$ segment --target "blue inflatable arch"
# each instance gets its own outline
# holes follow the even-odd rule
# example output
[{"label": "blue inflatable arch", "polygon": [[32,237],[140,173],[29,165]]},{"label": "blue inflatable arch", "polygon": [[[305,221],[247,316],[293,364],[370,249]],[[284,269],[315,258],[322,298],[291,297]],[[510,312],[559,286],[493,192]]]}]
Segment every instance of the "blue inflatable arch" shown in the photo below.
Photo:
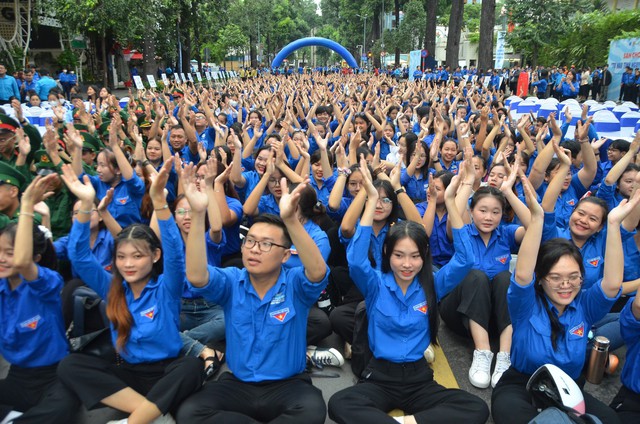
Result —
[{"label": "blue inflatable arch", "polygon": [[356,60],[348,50],[337,42],[325,38],[317,37],[308,37],[306,38],[299,39],[285,46],[277,55],[274,59],[271,65],[272,68],[277,68],[281,65],[282,61],[294,51],[304,47],[313,46],[319,46],[329,48],[338,54],[347,62],[350,67],[354,68],[358,67]]}]

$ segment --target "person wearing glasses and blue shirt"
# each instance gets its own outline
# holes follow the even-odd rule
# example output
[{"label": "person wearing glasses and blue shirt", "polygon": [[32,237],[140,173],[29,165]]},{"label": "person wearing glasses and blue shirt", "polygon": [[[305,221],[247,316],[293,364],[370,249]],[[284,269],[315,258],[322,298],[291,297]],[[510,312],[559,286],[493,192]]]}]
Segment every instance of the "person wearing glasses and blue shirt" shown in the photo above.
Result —
[{"label": "person wearing glasses and blue shirt", "polygon": [[[193,173],[186,169],[181,178],[192,210],[192,223],[187,242],[187,278],[196,293],[211,301],[223,306],[226,320],[227,360],[230,371],[223,373],[217,381],[209,383],[182,404],[177,416],[177,422],[202,423],[227,422],[242,423],[276,421],[282,423],[325,423],[326,407],[320,390],[312,385],[310,377],[304,373],[306,362],[306,328],[309,311],[327,285],[329,270],[318,248],[305,230],[295,213],[302,191],[309,182],[298,185],[290,194],[283,177],[281,183],[280,216],[264,214],[256,218],[243,242],[242,255],[244,269],[210,267],[201,253],[205,247],[205,214],[209,200],[206,194],[196,191]],[[304,267],[286,269],[282,266],[290,257],[293,244]]]},{"label": "person wearing glasses and blue shirt", "polygon": [[[511,357],[511,366],[502,376],[492,393],[492,415],[495,423],[529,423],[538,413],[526,386],[531,375],[543,364],[557,365],[582,387],[585,381],[581,374],[584,367],[589,333],[592,324],[600,320],[609,311],[620,295],[623,277],[623,260],[620,226],[625,219],[640,203],[640,193],[636,192],[629,201],[624,201],[608,214],[608,225],[605,263],[603,277],[588,289],[582,289],[584,270],[582,256],[577,246],[568,240],[557,238],[541,244],[545,213],[543,207],[537,203],[534,191],[526,178],[524,185],[528,206],[531,212],[531,220],[520,247],[515,271],[512,275],[507,300],[513,329]],[[619,422],[614,411],[588,393],[583,392],[586,412],[596,416],[604,423]]]}]

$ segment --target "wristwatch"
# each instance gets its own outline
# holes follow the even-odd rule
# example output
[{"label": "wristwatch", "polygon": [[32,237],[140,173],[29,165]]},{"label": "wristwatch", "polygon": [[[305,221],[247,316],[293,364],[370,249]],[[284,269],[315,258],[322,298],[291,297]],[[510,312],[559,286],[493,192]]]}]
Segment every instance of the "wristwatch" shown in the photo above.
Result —
[{"label": "wristwatch", "polygon": [[394,192],[397,196],[398,195],[402,193],[406,193],[406,191],[404,187],[400,187],[400,188],[395,190]]}]

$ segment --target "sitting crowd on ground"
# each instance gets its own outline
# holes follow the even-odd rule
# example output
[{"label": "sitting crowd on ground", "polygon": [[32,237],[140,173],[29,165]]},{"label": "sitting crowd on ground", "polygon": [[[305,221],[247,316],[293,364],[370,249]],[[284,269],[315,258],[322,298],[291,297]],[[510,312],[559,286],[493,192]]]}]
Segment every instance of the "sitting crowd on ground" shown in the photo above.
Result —
[{"label": "sitting crowd on ground", "polygon": [[[11,366],[0,386],[0,423],[71,423],[79,410],[108,406],[128,414],[120,423],[324,423],[327,415],[336,422],[481,423],[529,423],[540,411],[526,382],[542,365],[555,365],[581,388],[595,338],[607,337],[611,352],[626,346],[621,389],[609,406],[584,390],[582,411],[606,423],[640,422],[640,234],[640,132],[631,140],[598,136],[585,105],[574,129],[569,111],[546,118],[512,112],[500,87],[468,82],[398,81],[390,75],[313,73],[294,75],[263,75],[216,84],[174,84],[162,91],[140,90],[122,104],[107,88],[87,87],[85,94],[66,95],[54,86],[43,96],[10,98],[10,107],[0,108],[0,354]],[[493,387],[491,405],[471,393],[438,385],[431,368],[440,321],[475,347],[467,379],[478,389]],[[321,368],[344,366],[346,356],[357,369],[358,383],[333,394],[327,403],[310,378]],[[36,103],[53,110],[41,132],[25,118],[25,109]],[[90,335],[80,318],[94,305],[106,323]],[[345,345],[321,347],[334,332]],[[614,372],[618,359],[612,352],[607,361],[607,372]],[[96,302],[78,303],[81,292]],[[406,415],[389,417],[395,408]]]}]

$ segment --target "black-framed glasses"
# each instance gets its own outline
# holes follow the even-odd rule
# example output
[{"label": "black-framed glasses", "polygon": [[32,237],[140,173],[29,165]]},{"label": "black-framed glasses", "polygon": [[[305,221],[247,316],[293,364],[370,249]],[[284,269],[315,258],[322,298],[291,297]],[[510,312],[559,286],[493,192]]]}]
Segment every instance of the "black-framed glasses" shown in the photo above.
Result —
[{"label": "black-framed glasses", "polygon": [[269,185],[274,186],[279,186],[281,184],[279,179],[273,178],[269,178],[268,183]]},{"label": "black-framed glasses", "polygon": [[259,250],[266,253],[271,251],[272,247],[275,246],[285,249],[289,249],[289,247],[272,242],[268,241],[258,241],[252,238],[246,237],[243,240],[242,244],[245,248],[251,250],[257,243]]}]

